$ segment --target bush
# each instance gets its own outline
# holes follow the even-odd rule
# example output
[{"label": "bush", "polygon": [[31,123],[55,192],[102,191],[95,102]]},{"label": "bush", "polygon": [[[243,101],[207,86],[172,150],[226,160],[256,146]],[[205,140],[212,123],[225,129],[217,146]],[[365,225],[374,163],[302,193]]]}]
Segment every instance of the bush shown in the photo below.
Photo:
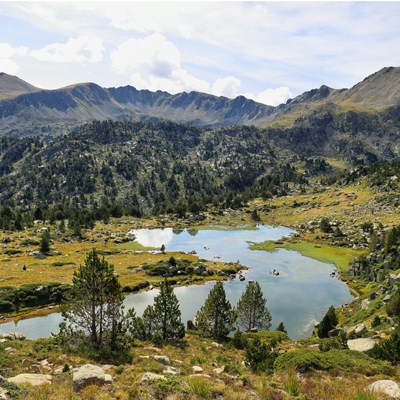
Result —
[{"label": "bush", "polygon": [[245,363],[255,372],[272,372],[275,359],[277,358],[276,354],[269,345],[260,343],[262,342],[258,339],[254,339],[247,344],[246,350],[246,354]]},{"label": "bush", "polygon": [[389,339],[385,340],[378,345],[373,348],[369,353],[372,357],[377,359],[386,360],[392,363],[392,365],[400,364],[400,328],[398,325],[393,332]]},{"label": "bush", "polygon": [[247,337],[238,329],[236,329],[236,330],[233,337],[232,342],[235,348],[239,349],[243,349],[247,346],[248,340],[247,342]]},{"label": "bush", "polygon": [[15,310],[15,307],[13,303],[9,301],[0,300],[0,312],[2,312],[6,313],[11,312]]},{"label": "bush", "polygon": [[332,231],[332,229],[328,219],[326,218],[322,218],[320,222],[320,226],[319,226],[321,231],[325,233],[331,233]]},{"label": "bush", "polygon": [[386,363],[375,360],[365,354],[359,352],[348,350],[331,350],[326,352],[322,352],[309,349],[301,349],[288,352],[277,357],[274,364],[275,371],[281,371],[293,368],[300,372],[305,372],[311,370],[335,370],[343,372],[358,372],[366,375],[387,374],[393,374],[393,369]]},{"label": "bush", "polygon": [[163,339],[161,334],[159,333],[155,333],[152,338],[152,342],[154,345],[155,346],[159,347],[163,345]]}]

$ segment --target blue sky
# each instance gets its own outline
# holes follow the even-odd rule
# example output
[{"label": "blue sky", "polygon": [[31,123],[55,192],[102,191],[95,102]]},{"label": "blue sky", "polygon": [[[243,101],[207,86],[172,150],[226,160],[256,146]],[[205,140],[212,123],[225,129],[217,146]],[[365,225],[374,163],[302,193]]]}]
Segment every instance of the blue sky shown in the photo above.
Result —
[{"label": "blue sky", "polygon": [[164,90],[172,93],[195,90],[231,97],[243,95],[264,103],[276,105],[305,91],[325,84],[334,88],[350,87],[370,74],[386,66],[400,66],[400,3],[396,2],[151,2],[59,2],[0,2],[0,71],[15,75],[39,87],[51,89],[79,82],[93,81],[105,87],[131,85],[139,89]]}]

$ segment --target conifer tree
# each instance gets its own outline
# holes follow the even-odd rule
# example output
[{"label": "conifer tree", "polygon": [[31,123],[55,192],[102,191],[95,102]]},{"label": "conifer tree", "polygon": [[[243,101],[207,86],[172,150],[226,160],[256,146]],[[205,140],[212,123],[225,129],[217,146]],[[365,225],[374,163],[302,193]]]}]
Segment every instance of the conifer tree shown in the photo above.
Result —
[{"label": "conifer tree", "polygon": [[159,333],[165,341],[169,341],[183,338],[185,334],[185,329],[181,319],[181,312],[179,306],[179,302],[173,291],[173,289],[167,280],[161,283],[159,295],[154,298],[154,311],[155,333]]},{"label": "conifer tree", "polygon": [[328,332],[334,328],[335,328],[338,323],[338,320],[333,306],[331,306],[323,318],[318,327],[318,337],[323,338],[329,337],[328,336]]},{"label": "conifer tree", "polygon": [[224,287],[222,282],[218,281],[210,292],[209,295],[204,304],[198,312],[196,317],[198,328],[205,336],[209,336],[216,339],[224,339],[233,329],[233,325],[235,320],[233,311],[230,303],[226,298]]},{"label": "conifer tree", "polygon": [[50,238],[49,231],[47,230],[42,234],[40,244],[40,252],[44,254],[49,252],[50,250]]},{"label": "conifer tree", "polygon": [[252,328],[256,328],[258,330],[268,330],[271,324],[271,316],[266,304],[267,301],[263,295],[261,288],[258,282],[251,281],[247,284],[246,289],[239,301],[236,311],[238,326],[245,331],[249,332]]},{"label": "conifer tree", "polygon": [[70,295],[63,306],[63,315],[70,329],[74,332],[80,333],[83,338],[87,339],[90,345],[98,349],[106,344],[112,349],[116,349],[118,334],[121,329],[122,317],[122,306],[123,298],[121,286],[117,278],[114,274],[114,267],[104,259],[100,259],[96,250],[92,250],[87,256],[84,263],[78,270],[74,272],[72,288]]}]

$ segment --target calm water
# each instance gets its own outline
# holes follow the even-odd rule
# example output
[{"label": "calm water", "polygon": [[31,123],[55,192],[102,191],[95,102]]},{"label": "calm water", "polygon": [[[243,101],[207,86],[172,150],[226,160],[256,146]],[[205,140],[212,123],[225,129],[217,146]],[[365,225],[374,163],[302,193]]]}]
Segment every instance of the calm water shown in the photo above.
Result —
[{"label": "calm water", "polygon": [[[294,233],[290,228],[261,226],[254,230],[235,230],[231,231],[211,230],[193,230],[175,231],[170,228],[160,229],[142,229],[133,231],[140,243],[146,246],[160,247],[163,243],[168,251],[196,251],[199,257],[214,261],[239,262],[250,269],[245,273],[246,281],[242,282],[236,279],[225,283],[227,295],[232,304],[236,304],[245,288],[248,280],[258,280],[267,299],[267,305],[272,315],[272,328],[276,327],[280,321],[284,322],[290,336],[294,339],[309,336],[315,321],[320,320],[330,305],[340,306],[352,298],[346,285],[329,275],[335,267],[303,256],[296,252],[280,249],[273,253],[248,250],[249,242],[260,242],[266,240],[275,240]],[[58,333],[58,325],[62,319],[60,314],[55,313],[44,317],[33,318],[0,325],[0,333],[16,331],[22,332],[32,339],[49,336],[51,332]],[[176,288],[175,292],[180,302],[183,322],[193,318],[198,310],[203,304],[213,284]],[[129,295],[125,301],[125,308],[134,307],[139,315],[152,301],[158,290],[153,290],[141,293]],[[269,273],[275,268],[281,275],[275,276]]]}]

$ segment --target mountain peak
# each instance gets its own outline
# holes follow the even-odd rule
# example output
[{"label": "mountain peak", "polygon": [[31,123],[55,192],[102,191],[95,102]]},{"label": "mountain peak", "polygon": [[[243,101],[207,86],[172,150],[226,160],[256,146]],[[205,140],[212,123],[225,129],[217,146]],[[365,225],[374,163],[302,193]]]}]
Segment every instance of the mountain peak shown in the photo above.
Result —
[{"label": "mountain peak", "polygon": [[16,97],[22,94],[31,93],[35,92],[40,90],[40,89],[17,77],[0,71],[0,100],[8,99]]},{"label": "mountain peak", "polygon": [[368,76],[362,81],[358,83],[345,93],[341,100],[355,103],[359,103],[365,106],[377,109],[381,109],[398,104],[400,101],[400,67],[386,67]]}]

